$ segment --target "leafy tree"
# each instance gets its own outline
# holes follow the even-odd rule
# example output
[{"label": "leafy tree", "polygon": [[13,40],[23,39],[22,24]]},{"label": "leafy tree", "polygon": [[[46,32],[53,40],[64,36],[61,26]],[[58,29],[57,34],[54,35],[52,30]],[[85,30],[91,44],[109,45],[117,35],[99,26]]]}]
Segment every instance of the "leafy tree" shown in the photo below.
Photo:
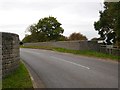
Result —
[{"label": "leafy tree", "polygon": [[[36,24],[30,25],[27,29],[27,31],[31,33],[31,35],[29,35],[23,39],[24,42],[28,42],[26,41],[33,42],[42,42],[54,40],[58,40],[62,39],[63,41],[63,35],[61,34],[65,31],[64,30],[61,26],[61,23],[58,22],[56,18],[50,16],[48,17],[47,17],[40,19],[38,23]],[[65,40],[65,37],[64,38]]]},{"label": "leafy tree", "polygon": [[115,43],[117,39],[117,42],[120,42],[119,39],[120,41],[120,25],[118,25],[120,21],[120,14],[117,12],[120,12],[120,2],[104,2],[104,11],[100,11],[99,14],[100,12],[100,19],[96,22],[94,22],[94,27],[96,31],[97,29],[99,36],[100,34],[100,39],[105,41],[105,43],[106,41],[108,45],[112,44],[112,42]]},{"label": "leafy tree", "polygon": [[57,41],[68,41],[68,37],[61,35],[60,35]]},{"label": "leafy tree", "polygon": [[24,39],[21,41],[24,43],[33,41],[32,40],[32,39],[31,35],[26,35]]},{"label": "leafy tree", "polygon": [[27,31],[31,33],[32,34],[38,32],[38,30],[36,26],[36,24],[32,24],[34,25],[30,25],[27,29]]},{"label": "leafy tree", "polygon": [[46,37],[50,40],[57,40],[59,37],[64,31],[65,30],[61,27],[61,23],[58,22],[56,18],[49,16],[50,17],[46,17],[42,19],[40,19],[36,26],[37,27],[37,31],[36,32],[40,33],[44,33]]},{"label": "leafy tree", "polygon": [[76,32],[72,33],[69,37],[69,40],[87,40],[86,36],[85,36],[80,33],[74,33]]}]

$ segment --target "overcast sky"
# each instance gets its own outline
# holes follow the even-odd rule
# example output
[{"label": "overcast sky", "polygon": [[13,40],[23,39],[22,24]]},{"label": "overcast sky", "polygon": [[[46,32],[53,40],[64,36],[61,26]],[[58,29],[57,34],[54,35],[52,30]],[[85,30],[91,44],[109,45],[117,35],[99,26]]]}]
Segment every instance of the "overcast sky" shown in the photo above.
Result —
[{"label": "overcast sky", "polygon": [[21,40],[23,39],[26,33],[25,32],[26,28],[30,25],[38,22],[39,19],[50,16],[56,17],[59,22],[61,23],[64,30],[64,31],[63,35],[68,36],[72,33],[75,32],[79,32],[86,36],[89,40],[90,39],[94,37],[99,37],[97,33],[94,29],[93,23],[99,19],[99,10],[102,10],[103,8],[102,0],[0,0],[0,32],[8,32],[15,33],[19,34]]}]

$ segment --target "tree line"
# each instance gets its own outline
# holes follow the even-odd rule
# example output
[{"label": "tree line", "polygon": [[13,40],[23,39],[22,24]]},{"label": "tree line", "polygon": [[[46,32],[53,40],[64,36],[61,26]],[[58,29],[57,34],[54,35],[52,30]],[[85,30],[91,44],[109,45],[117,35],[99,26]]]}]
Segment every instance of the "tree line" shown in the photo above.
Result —
[{"label": "tree line", "polygon": [[87,37],[83,35],[80,33],[74,33],[76,32],[72,33],[69,37],[67,37],[63,35],[62,35],[64,31],[64,29],[60,26],[63,25],[59,22],[58,21],[57,19],[51,16],[48,17],[42,18],[37,22],[39,23],[31,25],[27,28],[28,33],[29,31],[30,33],[30,35],[26,35],[24,39],[22,40],[24,43],[29,42],[39,42],[54,41],[60,41],[75,40],[87,40]]}]

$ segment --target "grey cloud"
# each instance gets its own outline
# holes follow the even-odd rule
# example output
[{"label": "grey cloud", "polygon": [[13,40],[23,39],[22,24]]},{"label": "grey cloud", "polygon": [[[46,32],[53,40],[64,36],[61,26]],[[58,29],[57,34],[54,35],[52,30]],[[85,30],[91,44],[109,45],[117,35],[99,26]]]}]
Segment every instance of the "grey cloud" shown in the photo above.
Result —
[{"label": "grey cloud", "polygon": [[120,0],[103,0],[106,2],[119,2]]},{"label": "grey cloud", "polygon": [[3,9],[9,10],[12,9],[16,9],[14,8],[18,9],[22,9],[33,10],[48,10],[56,8],[66,4],[65,2],[47,2],[43,0],[42,2],[38,1],[39,2],[29,2],[31,1],[27,2],[23,2],[11,1],[2,2],[1,7]]},{"label": "grey cloud", "polygon": [[[81,1],[85,1],[83,0],[0,0],[0,9],[2,9],[2,11],[5,11],[5,14],[9,14],[9,12],[13,12],[12,13],[11,16],[14,20],[10,22],[9,23],[13,22],[11,23],[25,23],[27,24],[12,24],[12,25],[5,21],[6,25],[0,25],[0,28],[7,30],[11,29],[12,32],[12,29],[16,30],[16,31],[23,27],[24,28],[20,31],[24,32],[27,26],[28,27],[29,26],[27,23],[31,23],[33,20],[33,18],[36,19],[39,17],[42,18],[41,16],[52,15],[56,15],[54,16],[59,18],[58,22],[59,20],[64,25],[62,25],[65,30],[65,33],[69,33],[78,31],[82,32],[82,33],[90,38],[93,36],[93,37],[96,35],[95,32],[93,25],[93,21],[99,18],[99,13],[98,13],[101,8],[102,10],[102,4],[99,2],[93,2],[95,1],[99,1],[101,0],[90,0],[87,2],[89,0],[84,0],[86,1],[85,2],[81,2]],[[22,16],[22,20],[18,19],[21,16],[18,14],[16,14],[16,11],[22,13],[21,18]],[[28,15],[28,17],[26,20],[26,16]],[[17,9],[15,10],[11,11],[13,10],[11,9]],[[90,33],[87,33],[91,31],[91,35]],[[11,19],[8,18],[7,19],[12,20],[12,19]],[[6,20],[6,18],[7,17],[3,17],[5,18]],[[28,10],[29,12],[29,13],[27,12]],[[71,32],[68,31],[71,30]],[[23,35],[23,33],[22,33],[22,37]],[[9,11],[8,13],[7,10]],[[89,1],[93,1],[91,2]],[[15,20],[14,18],[15,16]],[[93,31],[93,35],[92,33]],[[35,11],[37,12],[34,12]],[[35,14],[32,14],[33,13]],[[29,15],[30,14],[32,15]],[[19,16],[16,16],[17,15]]]},{"label": "grey cloud", "polygon": [[94,3],[90,2],[86,2],[88,3],[82,2],[84,3],[74,3],[69,6],[65,9],[68,9],[66,11],[73,14],[77,13],[79,15],[83,17],[84,17],[88,16],[86,17],[91,18],[96,17],[96,14],[98,14],[98,12],[101,8],[102,10],[101,6],[102,8],[101,3],[97,3],[93,2]]},{"label": "grey cloud", "polygon": [[[74,4],[78,4],[76,6],[69,9],[73,10],[71,9],[73,8],[74,11],[76,7],[78,11],[79,9],[79,7],[83,7],[83,5],[85,10],[85,7],[90,8],[94,7],[93,8],[94,10],[95,4],[94,6],[94,2],[82,2],[82,3],[78,1],[84,1],[82,0],[74,0],[76,1],[70,0],[39,0],[35,1],[37,0],[33,1],[35,0],[30,0],[27,2],[25,2],[26,0],[22,2],[19,0],[3,0],[2,2],[0,1],[1,2],[1,6],[0,7],[3,9],[8,9],[6,10],[12,9],[16,9],[14,8],[18,9],[22,9],[33,10],[47,10],[54,9],[60,7],[69,5],[73,5],[74,6]],[[93,1],[95,0],[91,0]]]},{"label": "grey cloud", "polygon": [[0,25],[0,28],[2,29],[6,29],[9,28],[7,29],[12,28],[21,28],[26,26],[26,24],[7,24],[5,25]]}]

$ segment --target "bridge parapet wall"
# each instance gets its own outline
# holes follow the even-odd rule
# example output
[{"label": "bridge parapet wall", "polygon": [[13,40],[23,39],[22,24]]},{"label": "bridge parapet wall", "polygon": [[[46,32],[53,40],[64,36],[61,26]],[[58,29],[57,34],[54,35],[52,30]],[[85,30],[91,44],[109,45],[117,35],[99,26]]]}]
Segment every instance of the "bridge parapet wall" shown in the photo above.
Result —
[{"label": "bridge parapet wall", "polygon": [[120,49],[115,48],[111,48],[103,47],[99,44],[98,45],[97,41],[53,41],[51,42],[45,42],[31,43],[24,43],[24,46],[44,46],[53,47],[57,47],[69,49],[76,50],[88,50],[95,51],[103,53],[108,54],[119,56],[120,54]]},{"label": "bridge parapet wall", "polygon": [[20,58],[19,49],[19,36],[17,34],[9,33],[0,32],[0,54],[1,62],[0,60],[1,66],[3,68],[0,68],[2,77],[4,77],[16,69],[19,65]]}]

